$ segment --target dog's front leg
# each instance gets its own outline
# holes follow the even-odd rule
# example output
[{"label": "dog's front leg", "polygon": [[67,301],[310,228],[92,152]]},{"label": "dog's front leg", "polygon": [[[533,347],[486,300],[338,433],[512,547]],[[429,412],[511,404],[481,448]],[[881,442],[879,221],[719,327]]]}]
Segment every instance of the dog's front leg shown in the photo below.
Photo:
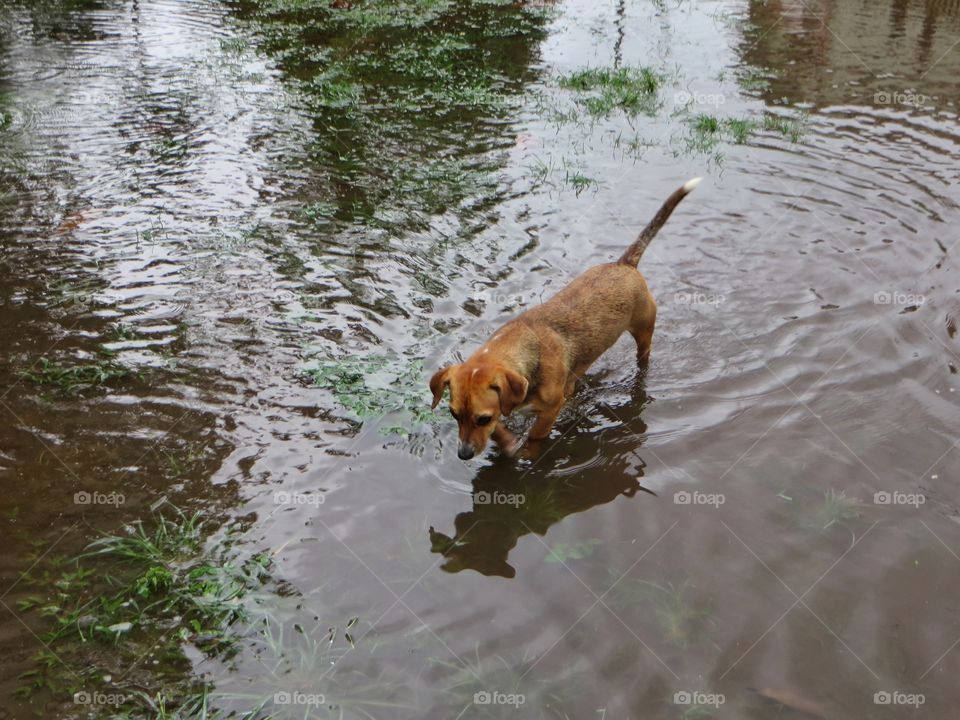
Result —
[{"label": "dog's front leg", "polygon": [[527,436],[527,441],[524,445],[523,450],[523,456],[529,458],[534,457],[540,453],[540,449],[543,441],[550,437],[550,431],[557,420],[560,410],[563,406],[563,399],[560,402],[541,411]]},{"label": "dog's front leg", "polygon": [[497,443],[501,450],[506,456],[511,457],[515,456],[520,447],[520,443],[515,434],[499,423],[493,431],[492,436],[493,440]]}]

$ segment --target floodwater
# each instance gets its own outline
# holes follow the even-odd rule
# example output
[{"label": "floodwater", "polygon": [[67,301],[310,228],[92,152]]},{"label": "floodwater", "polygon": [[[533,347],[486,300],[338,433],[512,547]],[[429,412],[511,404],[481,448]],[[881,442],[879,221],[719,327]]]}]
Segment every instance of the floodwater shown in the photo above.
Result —
[{"label": "floodwater", "polygon": [[[14,0],[0,10],[0,510],[0,718],[159,717],[157,695],[171,707],[204,688],[213,707],[258,717],[435,718],[849,718],[952,717],[960,700],[960,505],[958,283],[960,4],[917,0],[724,2],[560,1],[543,7],[475,0],[390,3]],[[426,382],[434,368],[466,356],[501,322],[594,264],[616,257],[674,187],[697,174],[706,179],[676,212],[640,263],[660,308],[650,367],[640,375],[627,337],[595,364],[537,460],[456,459],[454,425],[443,405],[431,414]],[[203,513],[206,543],[238,564],[266,552],[270,577],[249,596],[271,631],[245,620],[229,653],[209,653],[190,635],[159,645],[148,615],[114,642],[56,642],[40,605],[70,602],[65,570],[90,541],[175,508]],[[560,78],[582,69],[642,67],[663,74],[652,107],[593,115]],[[748,135],[691,134],[700,117],[776,119]],[[79,365],[105,369],[95,381],[50,382]],[[90,557],[83,564],[104,584],[112,570]],[[177,635],[176,617],[156,632]]]}]

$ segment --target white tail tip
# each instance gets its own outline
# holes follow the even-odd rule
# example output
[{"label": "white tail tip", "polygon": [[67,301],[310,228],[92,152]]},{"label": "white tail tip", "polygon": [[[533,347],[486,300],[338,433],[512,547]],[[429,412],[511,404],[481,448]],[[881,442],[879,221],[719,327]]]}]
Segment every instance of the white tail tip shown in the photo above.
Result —
[{"label": "white tail tip", "polygon": [[688,193],[695,189],[700,183],[703,177],[696,177],[686,182],[683,186],[685,193]]}]

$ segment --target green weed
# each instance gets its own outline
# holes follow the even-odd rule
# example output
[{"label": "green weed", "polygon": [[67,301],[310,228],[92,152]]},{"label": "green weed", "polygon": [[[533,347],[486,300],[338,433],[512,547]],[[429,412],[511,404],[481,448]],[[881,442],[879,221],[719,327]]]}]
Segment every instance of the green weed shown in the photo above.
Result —
[{"label": "green weed", "polygon": [[124,708],[115,713],[111,713],[110,720],[270,720],[274,716],[264,713],[268,700],[263,698],[252,708],[242,712],[222,711],[214,707],[215,696],[211,694],[209,687],[205,686],[201,690],[175,699],[161,692],[152,694],[139,690],[129,692],[131,708]]},{"label": "green weed", "polygon": [[712,115],[700,113],[693,116],[688,120],[689,133],[686,139],[685,148],[688,152],[703,153],[712,153],[721,143],[746,144],[759,130],[776,133],[795,143],[802,138],[804,122],[802,117],[789,119],[766,115],[759,119],[749,118],[719,118]]},{"label": "green weed", "polygon": [[769,89],[771,72],[756,68],[748,67],[741,70],[737,73],[737,81],[744,90],[751,91],[763,91]]},{"label": "green weed", "polygon": [[[84,668],[84,680],[113,674],[142,656],[144,646],[152,648],[152,654],[175,664],[183,660],[182,644],[190,644],[211,655],[229,656],[235,649],[241,627],[249,617],[251,594],[269,579],[269,559],[261,554],[239,564],[227,557],[227,548],[204,549],[205,538],[209,529],[199,513],[188,515],[175,508],[172,515],[156,514],[149,523],[138,521],[129,524],[122,533],[101,536],[61,570],[58,577],[43,582],[49,596],[31,596],[20,603],[21,610],[38,612],[52,627],[41,636],[46,647],[70,666]],[[35,666],[21,677],[20,695],[28,695],[42,687],[71,693],[76,676],[64,676],[60,662],[51,666],[42,655],[35,657]],[[164,713],[155,701],[156,717],[191,717]]]},{"label": "green weed", "polygon": [[582,559],[591,555],[602,542],[598,539],[591,539],[586,541],[571,543],[560,542],[553,545],[545,558],[545,562],[552,563],[566,563],[572,560],[577,560]]},{"label": "green weed", "polygon": [[701,638],[706,633],[711,617],[709,607],[693,598],[693,585],[688,580],[675,587],[671,582],[664,586],[649,581],[631,578],[626,578],[616,584],[612,594],[611,602],[614,606],[623,608],[640,607],[653,610],[653,614],[667,640],[678,648],[685,649]]},{"label": "green weed", "polygon": [[401,413],[406,422],[390,426],[384,431],[405,434],[409,423],[426,423],[435,418],[424,396],[424,366],[421,360],[409,361],[386,355],[367,355],[369,356],[319,359],[309,362],[304,371],[315,385],[330,390],[339,403],[361,421],[382,417],[390,413]]},{"label": "green weed", "polygon": [[814,524],[823,529],[828,529],[834,525],[859,516],[861,504],[858,500],[847,497],[844,491],[836,491],[831,488],[825,492],[821,506],[815,510]]},{"label": "green weed", "polygon": [[[445,676],[440,682],[439,691],[451,708],[446,716],[452,718],[460,717],[467,718],[515,717],[519,714],[525,717],[547,717],[561,719],[570,717],[563,711],[569,704],[570,698],[585,690],[567,678],[541,682],[526,674],[537,664],[538,659],[526,653],[517,660],[513,661],[500,655],[481,655],[478,647],[473,654],[458,658],[456,662],[437,659],[432,660],[439,671]],[[518,712],[517,706],[483,706],[475,704],[477,694],[489,693],[492,688],[505,695],[523,695],[526,701],[525,706],[537,709],[525,714],[522,709]]]},{"label": "green weed", "polygon": [[803,135],[806,122],[806,115],[802,115],[794,118],[786,118],[764,115],[762,126],[764,130],[772,131],[778,133],[793,143],[799,142]]},{"label": "green weed", "polygon": [[648,67],[613,68],[589,68],[580,70],[560,78],[559,83],[561,87],[578,93],[577,102],[593,117],[605,117],[617,109],[630,116],[641,114],[654,115],[660,106],[658,91],[666,77]]},{"label": "green weed", "polygon": [[726,120],[726,129],[732,141],[736,144],[745,144],[752,134],[756,126],[753,120],[745,119],[738,119],[735,118]]},{"label": "green weed", "polygon": [[39,385],[55,386],[65,393],[75,394],[91,388],[102,386],[114,380],[130,377],[133,373],[128,368],[108,360],[69,366],[59,364],[43,356],[32,368],[21,372],[20,376],[24,379]]}]

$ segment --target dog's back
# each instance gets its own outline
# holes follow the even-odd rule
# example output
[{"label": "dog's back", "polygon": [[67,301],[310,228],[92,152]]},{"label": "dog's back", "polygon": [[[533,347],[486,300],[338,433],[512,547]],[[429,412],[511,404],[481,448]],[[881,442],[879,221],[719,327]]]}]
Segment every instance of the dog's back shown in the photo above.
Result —
[{"label": "dog's back", "polygon": [[579,376],[625,332],[643,324],[653,324],[656,316],[656,308],[644,278],[638,269],[618,262],[599,265],[588,269],[546,302],[520,315],[515,321],[531,327],[542,327],[556,334],[565,351],[567,367]]}]

